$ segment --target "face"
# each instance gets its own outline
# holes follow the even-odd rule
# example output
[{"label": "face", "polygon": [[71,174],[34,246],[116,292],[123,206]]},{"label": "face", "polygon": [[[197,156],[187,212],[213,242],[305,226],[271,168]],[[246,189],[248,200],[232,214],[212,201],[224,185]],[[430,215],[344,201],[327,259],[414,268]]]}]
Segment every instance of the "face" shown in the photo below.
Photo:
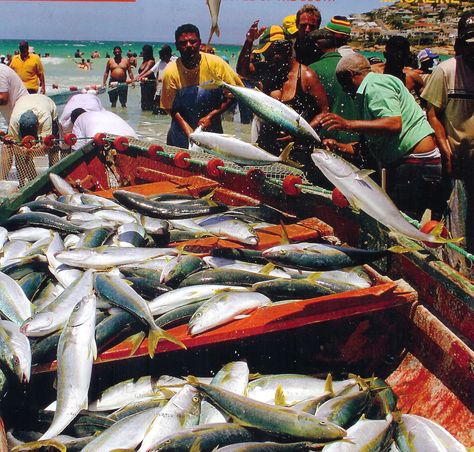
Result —
[{"label": "face", "polygon": [[469,42],[463,41],[462,44],[462,55],[463,59],[466,63],[471,69],[474,69],[474,42]]},{"label": "face", "polygon": [[178,38],[176,45],[177,48],[180,53],[181,57],[185,59],[189,59],[198,56],[201,44],[201,40],[199,38],[196,33],[182,33]]},{"label": "face", "polygon": [[120,57],[122,53],[121,49],[119,48],[114,48],[113,52],[115,56]]},{"label": "face", "polygon": [[385,52],[384,54],[386,58],[386,60],[393,64],[397,64],[403,67],[408,65],[409,63],[410,54],[404,49],[389,49],[391,50]]},{"label": "face", "polygon": [[312,31],[318,29],[321,23],[321,17],[312,14],[304,13],[300,15],[298,27],[298,35],[299,39],[304,39],[304,37]]},{"label": "face", "polygon": [[337,78],[339,82],[343,88],[344,92],[348,93],[349,94],[355,94],[357,90],[357,86],[354,83],[354,78],[352,73],[348,72],[345,72],[337,74]]},{"label": "face", "polygon": [[265,60],[269,63],[273,65],[277,65],[288,62],[290,57],[291,51],[291,43],[287,41],[277,41],[272,44],[264,54],[265,56]]}]

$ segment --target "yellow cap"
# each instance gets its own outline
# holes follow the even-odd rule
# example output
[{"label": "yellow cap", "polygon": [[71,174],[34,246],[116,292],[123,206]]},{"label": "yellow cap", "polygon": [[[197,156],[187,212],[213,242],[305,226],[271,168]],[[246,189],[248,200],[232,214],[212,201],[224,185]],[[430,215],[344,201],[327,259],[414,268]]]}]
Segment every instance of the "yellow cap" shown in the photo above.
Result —
[{"label": "yellow cap", "polygon": [[270,46],[273,42],[280,41],[287,41],[289,38],[288,34],[285,29],[277,25],[272,25],[263,32],[259,38],[259,42],[260,48],[253,50],[253,53],[262,53],[266,51]]},{"label": "yellow cap", "polygon": [[295,34],[298,30],[298,29],[296,25],[296,15],[289,15],[283,19],[282,25],[288,32],[291,35]]}]

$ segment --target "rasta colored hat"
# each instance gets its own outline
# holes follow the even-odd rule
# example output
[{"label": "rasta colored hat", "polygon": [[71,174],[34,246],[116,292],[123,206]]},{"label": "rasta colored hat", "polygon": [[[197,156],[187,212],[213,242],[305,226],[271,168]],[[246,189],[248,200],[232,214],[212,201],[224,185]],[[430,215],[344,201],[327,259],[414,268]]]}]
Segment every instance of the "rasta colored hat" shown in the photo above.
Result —
[{"label": "rasta colored hat", "polygon": [[292,35],[298,32],[298,28],[296,25],[296,15],[289,15],[284,18],[282,24],[284,29],[286,29],[289,34]]},{"label": "rasta colored hat", "polygon": [[266,51],[270,47],[273,42],[280,41],[288,41],[289,39],[288,33],[279,25],[273,25],[268,28],[260,35],[259,40],[259,48],[254,50],[253,49],[253,53],[262,53]]},{"label": "rasta colored hat", "polygon": [[351,33],[351,25],[349,21],[345,18],[344,18],[336,16],[331,19],[331,20],[324,28],[334,33],[341,34],[349,36]]},{"label": "rasta colored hat", "polygon": [[424,49],[418,53],[417,58],[420,63],[431,59],[435,59],[439,58],[439,55],[431,51],[431,49],[427,48]]},{"label": "rasta colored hat", "polygon": [[19,119],[19,135],[21,139],[28,135],[35,136],[37,135],[38,119],[35,113],[31,110],[28,110],[22,114]]}]

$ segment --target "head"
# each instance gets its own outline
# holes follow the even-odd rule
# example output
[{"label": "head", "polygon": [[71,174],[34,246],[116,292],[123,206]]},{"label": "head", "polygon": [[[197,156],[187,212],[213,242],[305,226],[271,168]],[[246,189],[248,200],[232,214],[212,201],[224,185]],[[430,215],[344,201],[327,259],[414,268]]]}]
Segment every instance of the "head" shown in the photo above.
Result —
[{"label": "head", "polygon": [[283,19],[282,25],[283,27],[287,32],[291,39],[295,38],[298,33],[298,28],[296,24],[296,15],[289,15]]},{"label": "head", "polygon": [[334,34],[324,28],[319,30],[315,30],[308,34],[305,39],[304,44],[304,60],[309,64],[313,63],[313,62],[318,60],[323,54],[336,51],[337,47],[336,44],[336,40]]},{"label": "head", "polygon": [[183,62],[189,62],[193,60],[197,60],[199,56],[201,41],[199,29],[195,25],[191,24],[184,24],[177,28],[175,32],[175,39],[176,47],[180,53]]},{"label": "head", "polygon": [[365,57],[355,52],[354,54],[348,55],[342,58],[339,62],[336,68],[336,76],[344,91],[350,94],[355,94],[357,90],[366,76],[371,71],[369,62]]},{"label": "head", "polygon": [[330,31],[334,35],[336,42],[336,47],[340,47],[347,44],[350,38],[351,32],[351,25],[346,16],[334,16],[331,20],[326,26],[325,29]]},{"label": "head", "polygon": [[113,53],[115,57],[121,57],[122,55],[122,50],[120,46],[115,46],[113,50]]},{"label": "head", "polygon": [[71,113],[71,117],[70,115],[71,121],[74,124],[78,117],[87,111],[82,108],[75,108]]},{"label": "head", "polygon": [[133,56],[133,54],[131,50],[128,50],[127,53],[127,57],[129,58]]},{"label": "head", "polygon": [[166,62],[169,62],[171,58],[172,54],[172,50],[170,46],[166,44],[164,45],[163,45],[159,52],[159,55],[160,59]]},{"label": "head", "polygon": [[462,57],[468,66],[472,69],[474,69],[474,9],[469,11],[465,11],[461,16],[458,25],[458,36],[456,42],[456,49],[457,53]]},{"label": "head", "polygon": [[27,55],[29,52],[29,43],[26,41],[24,40],[19,43],[19,50],[21,55]]},{"label": "head", "polygon": [[145,44],[142,48],[142,56],[144,61],[154,59],[153,51],[153,47],[151,45]]},{"label": "head", "polygon": [[428,47],[419,52],[417,56],[418,64],[423,73],[428,74],[432,72],[433,68],[437,65],[438,61],[439,55],[434,53]]},{"label": "head", "polygon": [[279,65],[290,61],[292,53],[292,47],[288,35],[284,29],[278,25],[272,25],[265,30],[259,37],[259,47],[253,51],[256,54],[263,54],[267,62],[271,65]]},{"label": "head", "polygon": [[395,67],[401,69],[410,64],[410,45],[408,39],[402,36],[392,36],[386,43],[384,55],[386,60],[386,64],[391,67]]},{"label": "head", "polygon": [[32,110],[28,110],[22,114],[19,119],[19,135],[20,139],[21,139],[27,136],[32,136],[37,138],[38,132],[38,124],[39,126],[38,118]]},{"label": "head", "polygon": [[297,39],[302,42],[307,34],[314,30],[319,29],[321,22],[321,14],[319,10],[313,5],[307,4],[302,7],[296,14],[296,24],[298,31]]}]

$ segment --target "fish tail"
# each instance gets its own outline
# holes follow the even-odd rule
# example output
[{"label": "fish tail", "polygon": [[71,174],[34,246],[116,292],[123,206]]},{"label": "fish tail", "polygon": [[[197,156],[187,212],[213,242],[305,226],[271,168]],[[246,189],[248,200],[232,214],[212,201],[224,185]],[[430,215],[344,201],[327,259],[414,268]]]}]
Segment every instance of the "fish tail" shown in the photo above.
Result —
[{"label": "fish tail", "polygon": [[131,346],[130,356],[133,356],[143,341],[145,337],[145,333],[143,331],[129,337],[128,340],[130,342]]},{"label": "fish tail", "polygon": [[205,201],[212,207],[216,207],[217,205],[217,203],[212,199],[214,196],[216,192],[216,189],[213,189],[212,191],[203,197],[201,199]]},{"label": "fish tail", "polygon": [[220,37],[220,31],[219,26],[217,23],[216,25],[211,27],[210,34],[208,40],[207,45],[210,46],[211,40],[214,33],[217,37]]},{"label": "fish tail", "polygon": [[290,154],[292,151],[294,146],[294,142],[290,142],[284,149],[281,153],[279,159],[280,157],[280,161],[289,165],[296,168],[302,168],[304,165],[292,160],[289,158]]},{"label": "fish tail", "polygon": [[55,440],[40,440],[36,441],[29,442],[16,446],[11,449],[12,452],[29,451],[34,451],[39,450],[44,447],[52,448],[50,450],[56,450],[62,452],[68,451],[65,445]]},{"label": "fish tail", "polygon": [[175,344],[182,348],[186,349],[186,345],[174,336],[168,333],[162,329],[158,327],[155,329],[150,329],[148,339],[148,352],[150,357],[153,359],[157,344],[161,340],[166,340]]}]

